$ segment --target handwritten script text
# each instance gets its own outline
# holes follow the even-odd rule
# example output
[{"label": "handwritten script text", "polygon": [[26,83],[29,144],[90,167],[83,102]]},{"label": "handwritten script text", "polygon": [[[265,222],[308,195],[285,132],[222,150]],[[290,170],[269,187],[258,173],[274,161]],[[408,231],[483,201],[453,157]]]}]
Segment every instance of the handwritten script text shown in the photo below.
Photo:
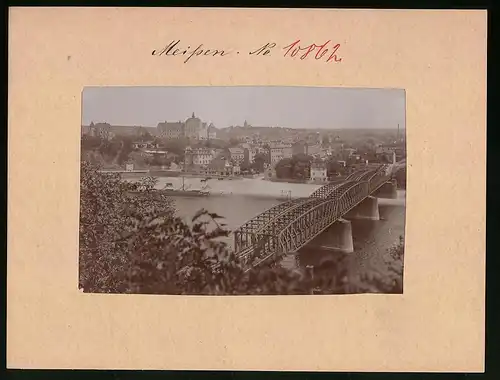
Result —
[{"label": "handwritten script text", "polygon": [[173,40],[163,48],[153,50],[151,54],[154,56],[164,56],[168,57],[183,56],[183,63],[187,63],[195,57],[223,57],[231,55],[235,56],[241,53],[253,56],[267,57],[278,54],[285,58],[302,60],[311,59],[328,63],[332,62],[337,63],[341,62],[342,58],[339,54],[340,44],[328,40],[320,44],[304,42],[299,39],[297,39],[292,42],[287,44],[279,45],[275,42],[268,42],[258,47],[247,50],[212,48],[208,48],[202,43],[193,48],[190,45],[186,46],[181,46],[181,40]]}]

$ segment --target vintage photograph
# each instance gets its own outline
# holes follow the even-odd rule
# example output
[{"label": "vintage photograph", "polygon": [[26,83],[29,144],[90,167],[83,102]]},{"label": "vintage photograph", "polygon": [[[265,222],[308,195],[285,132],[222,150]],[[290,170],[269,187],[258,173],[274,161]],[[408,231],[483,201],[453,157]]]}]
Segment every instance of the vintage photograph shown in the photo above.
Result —
[{"label": "vintage photograph", "polygon": [[79,257],[79,290],[88,293],[109,293],[187,295],[306,295],[371,293],[402,294],[406,205],[406,102],[404,89],[250,86],[212,87],[166,87],[85,87],[82,93]]}]

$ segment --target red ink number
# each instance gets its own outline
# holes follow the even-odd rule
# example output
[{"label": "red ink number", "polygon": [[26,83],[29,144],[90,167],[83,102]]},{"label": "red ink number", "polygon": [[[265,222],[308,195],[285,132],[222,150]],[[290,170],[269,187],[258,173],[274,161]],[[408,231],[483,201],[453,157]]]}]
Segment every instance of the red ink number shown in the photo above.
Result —
[{"label": "red ink number", "polygon": [[330,50],[331,52],[325,62],[341,62],[342,58],[337,55],[337,52],[340,47],[340,44],[335,44],[330,49],[326,47],[332,42],[329,40],[324,43],[320,45],[312,44],[305,46],[300,45],[301,40],[299,39],[284,47],[283,49],[285,52],[283,57],[296,57],[299,53],[299,59],[303,60],[307,58],[311,53],[315,52],[314,57],[317,61],[318,60],[322,59]]}]

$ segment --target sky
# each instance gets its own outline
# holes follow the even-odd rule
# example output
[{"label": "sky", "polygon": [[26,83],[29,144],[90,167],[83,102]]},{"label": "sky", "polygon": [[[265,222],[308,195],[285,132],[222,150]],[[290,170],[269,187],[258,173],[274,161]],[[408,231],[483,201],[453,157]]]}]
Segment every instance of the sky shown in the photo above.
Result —
[{"label": "sky", "polygon": [[84,125],[100,122],[106,122],[112,125],[137,125],[154,127],[161,121],[183,121],[194,114],[205,122],[211,122],[218,128],[241,125],[246,121],[253,126],[278,126],[290,128],[361,129],[397,129],[399,124],[401,129],[405,129],[405,91],[401,89],[331,88],[323,87],[283,87],[271,86],[249,87],[208,87],[88,87],[83,90],[82,120]]}]

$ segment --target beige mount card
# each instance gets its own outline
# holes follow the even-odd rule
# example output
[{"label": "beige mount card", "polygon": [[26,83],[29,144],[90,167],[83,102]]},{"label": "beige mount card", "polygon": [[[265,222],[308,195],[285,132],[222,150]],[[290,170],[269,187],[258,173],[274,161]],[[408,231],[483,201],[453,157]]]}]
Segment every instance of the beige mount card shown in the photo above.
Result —
[{"label": "beige mount card", "polygon": [[[315,371],[423,371],[480,372],[484,371],[485,313],[486,57],[487,13],[483,11],[137,8],[13,8],[9,12],[8,329],[7,363],[10,368],[270,370]],[[89,248],[89,231],[82,220],[112,217],[104,201],[93,210],[88,191],[95,178],[106,182],[115,176],[85,168],[97,156],[119,177],[125,173],[159,173],[163,194],[176,200],[177,209],[190,215],[207,199],[224,212],[237,233],[230,243],[244,263],[241,276],[256,270],[284,271],[304,284],[318,280],[321,264],[307,263],[314,249],[343,249],[343,256],[360,257],[357,217],[380,227],[392,241],[404,236],[404,288],[394,291],[327,292],[316,284],[303,294],[259,291],[277,284],[268,281],[249,291],[203,289],[187,291],[177,288],[148,295],[143,283],[117,293],[95,274],[101,261],[87,252],[103,252],[109,244],[103,239]],[[392,130],[384,137],[366,134],[356,148],[354,138],[340,132],[308,133],[326,125],[344,124],[341,128],[381,128],[380,121]],[[131,197],[150,194],[146,182],[119,182],[94,196],[111,198],[124,185]],[[381,187],[403,196],[397,223],[383,210],[392,205],[377,198]],[[129,137],[130,153],[116,152],[108,159],[103,151],[137,129],[145,133]],[[190,143],[176,153],[160,146],[182,138]],[[266,124],[266,133],[243,136],[231,133]],[[279,137],[262,137],[279,124],[292,128]],[[396,188],[396,172],[404,166],[405,189]],[[327,230],[330,238],[311,249],[313,241]],[[376,141],[389,137],[394,150]],[[211,185],[197,190],[194,178]],[[284,170],[292,161],[297,169],[289,175]],[[196,264],[189,264],[182,276],[189,276]],[[282,260],[263,269],[270,257]],[[182,173],[176,177],[160,176],[168,171]],[[286,264],[303,266],[286,272]],[[269,191],[272,201],[263,198],[262,191]],[[302,252],[300,260],[284,260]]]}]

